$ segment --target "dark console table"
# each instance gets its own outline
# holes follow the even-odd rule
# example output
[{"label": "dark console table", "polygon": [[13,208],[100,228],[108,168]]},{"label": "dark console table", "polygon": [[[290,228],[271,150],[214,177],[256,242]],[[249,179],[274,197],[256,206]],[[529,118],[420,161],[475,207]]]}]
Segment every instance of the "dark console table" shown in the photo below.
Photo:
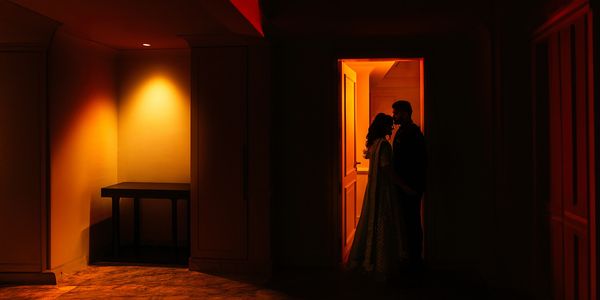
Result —
[{"label": "dark console table", "polygon": [[188,213],[189,211],[190,187],[190,183],[161,183],[139,182],[124,182],[101,188],[101,197],[112,197],[113,246],[114,256],[119,257],[120,239],[120,198],[134,198],[134,247],[139,250],[140,240],[140,220],[139,222],[140,208],[139,203],[141,199],[171,199],[172,229],[172,238],[173,246],[176,250],[178,241],[177,232],[177,200],[187,200]]}]

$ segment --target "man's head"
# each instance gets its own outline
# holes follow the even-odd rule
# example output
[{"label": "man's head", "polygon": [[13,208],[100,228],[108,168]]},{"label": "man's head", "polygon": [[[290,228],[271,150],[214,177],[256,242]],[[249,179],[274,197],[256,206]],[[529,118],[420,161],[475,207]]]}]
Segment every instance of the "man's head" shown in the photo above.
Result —
[{"label": "man's head", "polygon": [[412,113],[412,108],[410,103],[406,100],[399,100],[395,102],[394,102],[392,106],[393,112],[394,123],[402,125],[410,123],[413,120],[411,119]]}]

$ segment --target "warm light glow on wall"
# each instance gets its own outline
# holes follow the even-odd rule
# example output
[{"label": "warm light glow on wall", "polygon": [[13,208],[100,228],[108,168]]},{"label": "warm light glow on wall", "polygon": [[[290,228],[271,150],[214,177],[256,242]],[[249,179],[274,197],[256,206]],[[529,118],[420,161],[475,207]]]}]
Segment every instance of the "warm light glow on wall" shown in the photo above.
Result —
[{"label": "warm light glow on wall", "polygon": [[[158,76],[151,79],[144,85],[140,89],[134,99],[135,110],[137,110],[137,117],[149,121],[159,126],[162,120],[173,118],[172,114],[176,112],[178,107],[177,101],[180,101],[180,97],[176,87],[171,84],[167,79]],[[160,126],[156,127],[160,130]]]},{"label": "warm light glow on wall", "polygon": [[[119,103],[118,130],[118,160],[117,181],[162,182],[190,182],[191,125],[190,120],[190,52],[186,50],[135,50],[121,53],[118,74],[119,89],[118,94]],[[141,201],[141,242],[146,245],[168,245],[171,241],[170,227],[164,224],[170,224],[170,200]],[[132,202],[127,200],[123,204],[122,210],[123,214],[122,224],[132,224]],[[132,227],[124,226],[122,232],[123,244],[132,243]],[[185,231],[180,231],[182,237]]]},{"label": "warm light glow on wall", "polygon": [[50,173],[50,198],[49,223],[50,263],[48,268],[58,273],[71,271],[86,266],[89,258],[109,248],[110,238],[98,233],[110,227],[111,201],[100,197],[100,187],[115,183],[117,179],[118,119],[117,82],[114,77],[117,70],[115,65],[116,51],[92,42],[76,38],[59,29],[55,34],[49,50],[48,63],[48,116]]},{"label": "warm light glow on wall", "polygon": [[[116,178],[117,132],[117,125],[116,100],[100,96],[96,96],[87,101],[86,105],[81,107],[74,112],[75,118],[69,121],[63,120],[69,125],[63,126],[69,131],[63,132],[54,132],[54,139],[52,145],[51,175],[52,181],[51,198],[55,199],[51,203],[51,251],[52,255],[51,262],[52,267],[58,267],[68,263],[74,258],[88,252],[89,236],[89,225],[98,222],[102,218],[110,215],[110,202],[100,200],[99,188],[104,185],[112,183]],[[94,211],[97,215],[90,215],[90,211]]]},{"label": "warm light glow on wall", "polygon": [[169,74],[154,74],[146,76],[140,76],[137,86],[130,86],[132,92],[121,99],[119,122],[119,171],[118,176],[120,181],[166,181],[189,182],[189,149],[190,145],[189,130],[189,101],[185,94],[180,91],[178,85],[170,79]]}]

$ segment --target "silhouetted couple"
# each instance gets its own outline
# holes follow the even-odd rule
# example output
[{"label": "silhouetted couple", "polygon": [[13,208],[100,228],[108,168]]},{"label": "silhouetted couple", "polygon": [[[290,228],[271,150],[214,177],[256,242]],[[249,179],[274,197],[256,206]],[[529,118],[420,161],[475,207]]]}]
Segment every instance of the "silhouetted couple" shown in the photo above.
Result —
[{"label": "silhouetted couple", "polygon": [[[408,101],[399,100],[392,105],[393,117],[382,113],[377,114],[368,130],[365,157],[370,160],[368,179],[360,218],[348,259],[348,264],[351,269],[360,269],[386,279],[403,267],[408,270],[419,270],[422,266],[422,245],[423,235],[421,226],[420,203],[425,187],[425,171],[426,157],[424,137],[420,129],[412,120],[412,107]],[[393,131],[393,124],[400,125],[394,136],[392,146],[387,138]]]}]

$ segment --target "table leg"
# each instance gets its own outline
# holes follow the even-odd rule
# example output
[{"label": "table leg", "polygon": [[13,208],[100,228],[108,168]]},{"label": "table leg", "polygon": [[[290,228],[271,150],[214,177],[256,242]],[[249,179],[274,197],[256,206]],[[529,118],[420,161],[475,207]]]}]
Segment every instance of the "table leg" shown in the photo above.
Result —
[{"label": "table leg", "polygon": [[134,198],[134,250],[137,254],[139,252],[140,242],[140,199],[138,198]]},{"label": "table leg", "polygon": [[177,251],[177,243],[178,239],[177,234],[177,199],[171,199],[172,213],[172,238],[173,246]]},{"label": "table leg", "polygon": [[112,227],[113,233],[113,254],[115,257],[119,257],[120,240],[120,206],[119,208],[120,202],[120,197],[114,196],[116,197],[112,197],[112,223],[113,229]]}]

